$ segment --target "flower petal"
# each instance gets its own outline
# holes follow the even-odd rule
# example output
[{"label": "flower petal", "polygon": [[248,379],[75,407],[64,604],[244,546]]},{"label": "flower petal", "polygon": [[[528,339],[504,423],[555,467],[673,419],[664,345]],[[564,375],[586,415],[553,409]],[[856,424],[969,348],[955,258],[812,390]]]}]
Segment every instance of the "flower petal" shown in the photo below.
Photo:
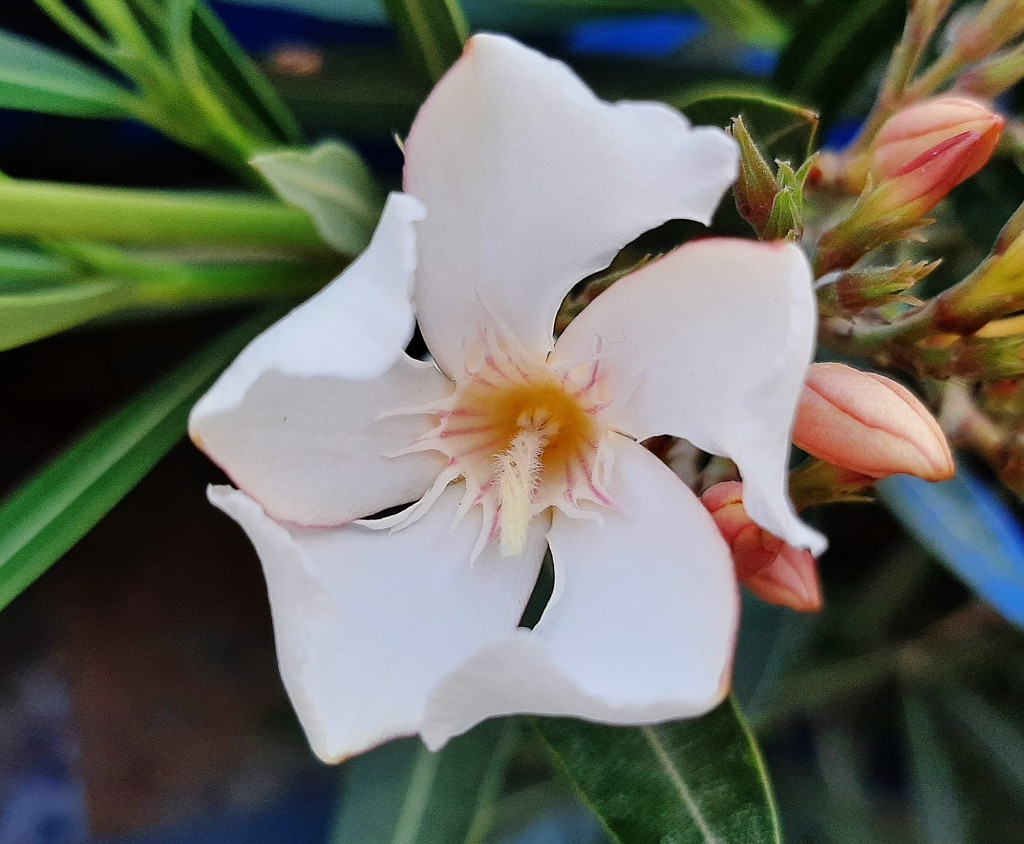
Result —
[{"label": "flower petal", "polygon": [[252,341],[197,405],[194,413],[204,415],[237,408],[252,385],[265,373],[272,370],[294,376],[306,377],[375,378],[388,371],[402,354],[413,333],[415,323],[411,301],[411,287],[416,264],[416,236],[413,224],[425,215],[421,203],[406,194],[391,193],[369,247],[338,278]]},{"label": "flower petal", "polygon": [[[419,406],[447,395],[453,387],[434,365],[403,357],[383,377],[373,380],[348,380],[332,377],[294,377],[273,369],[266,370],[246,391],[241,403],[211,414],[202,402],[193,412],[189,427],[192,438],[228,475],[233,482],[257,500],[272,517],[307,526],[340,525],[419,498],[446,465],[447,459],[434,450],[388,457],[409,445],[437,422],[428,415],[395,415],[377,418],[390,411]],[[221,378],[231,378],[231,368]]]},{"label": "flower petal", "polygon": [[555,592],[534,632],[520,628],[512,638],[484,648],[445,680],[430,699],[422,730],[424,739],[433,749],[487,717],[518,712],[571,716],[622,724],[650,723],[704,713],[721,700],[727,690],[738,615],[738,597],[731,557],[713,521],[696,497],[646,449],[616,433],[608,441],[614,459],[607,487],[622,512],[602,509],[603,523],[569,518],[556,511],[548,537],[555,564]]},{"label": "flower petal", "polygon": [[555,312],[572,285],[608,264],[622,245],[669,219],[684,218],[707,222],[737,171],[736,144],[718,128],[692,128],[678,112],[662,104],[627,102],[612,105],[601,101],[564,65],[501,36],[479,35],[471,38],[463,55],[437,85],[416,118],[406,142],[405,189],[426,204],[428,216],[418,227],[420,251],[415,298],[420,326],[429,349],[443,370],[454,378],[461,373],[461,363],[479,347],[482,325],[491,313],[533,354],[542,356],[550,350]]},{"label": "flower petal", "polygon": [[481,527],[481,510],[475,507],[458,525],[452,525],[462,493],[457,486],[446,491],[424,517],[401,532],[389,533],[358,526],[321,529],[289,528],[268,518],[253,499],[229,487],[211,487],[210,500],[242,525],[260,556],[267,580],[280,666],[284,683],[315,753],[326,762],[337,762],[396,736],[417,732],[430,689],[443,677],[483,645],[506,636],[517,626],[543,560],[545,520],[535,519],[523,556],[507,559],[490,545],[472,565],[469,557]]},{"label": "flower petal", "polygon": [[809,266],[801,249],[788,242],[761,243],[729,239],[709,239],[689,243],[614,284],[574,319],[559,340],[552,357],[553,363],[591,355],[601,345],[601,382],[616,401],[605,422],[640,439],[659,434],[682,436],[703,450],[734,459],[744,480],[744,508],[758,524],[795,546],[810,548],[816,555],[824,551],[825,539],[799,521],[786,494],[791,432],[798,401],[814,347],[816,312]]}]

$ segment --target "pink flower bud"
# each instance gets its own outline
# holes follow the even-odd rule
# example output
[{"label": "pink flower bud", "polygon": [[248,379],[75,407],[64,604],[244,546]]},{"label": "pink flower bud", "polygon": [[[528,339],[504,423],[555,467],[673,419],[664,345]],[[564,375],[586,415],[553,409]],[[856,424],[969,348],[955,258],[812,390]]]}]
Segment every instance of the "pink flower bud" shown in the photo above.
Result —
[{"label": "pink flower bud", "polygon": [[738,580],[765,601],[790,607],[799,611],[815,611],[821,608],[822,599],[816,563],[810,552],[787,545],[783,540],[766,531],[750,519],[742,504],[742,484],[734,480],[715,484],[703,494],[702,500],[729,546],[732,553]]},{"label": "pink flower bud", "polygon": [[811,366],[798,410],[793,436],[794,443],[806,452],[827,462],[876,479],[899,473],[914,475],[930,481],[944,480],[953,476],[955,470],[948,444],[938,424],[929,412],[911,392],[893,380],[837,363],[822,363]]},{"label": "pink flower bud", "polygon": [[821,609],[823,603],[816,561],[809,551],[784,544],[771,563],[746,580],[743,584],[765,602],[789,607],[801,612],[815,612]]},{"label": "pink flower bud", "polygon": [[978,139],[960,152],[964,159],[962,163],[960,181],[967,179],[983,167],[995,149],[1005,122],[1004,118],[981,103],[967,98],[946,96],[929,99],[898,112],[883,125],[875,140],[871,157],[871,173],[878,182],[897,177],[913,162],[928,152],[965,133],[977,134]]},{"label": "pink flower bud", "polygon": [[865,204],[866,217],[880,219],[892,214],[908,220],[916,220],[929,212],[955,187],[975,173],[987,162],[995,145],[995,140],[973,131],[967,131],[950,138],[927,150],[882,181]]}]

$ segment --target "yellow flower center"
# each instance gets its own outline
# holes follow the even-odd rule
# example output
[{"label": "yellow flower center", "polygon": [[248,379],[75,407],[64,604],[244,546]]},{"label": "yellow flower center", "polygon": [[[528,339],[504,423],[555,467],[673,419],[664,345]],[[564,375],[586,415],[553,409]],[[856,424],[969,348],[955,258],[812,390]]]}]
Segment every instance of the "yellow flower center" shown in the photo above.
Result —
[{"label": "yellow flower center", "polygon": [[478,505],[484,510],[484,529],[475,554],[489,541],[498,541],[505,556],[515,556],[523,552],[531,519],[551,506],[575,517],[596,517],[592,510],[580,508],[581,502],[612,503],[598,481],[603,430],[596,417],[604,405],[598,360],[557,368],[525,358],[492,339],[481,362],[458,379],[456,391],[441,404],[407,411],[435,414],[439,424],[408,450],[437,450],[449,457],[449,465],[429,495],[408,513],[416,519],[449,482],[462,478],[467,486],[461,512]]},{"label": "yellow flower center", "polygon": [[491,364],[475,375],[458,393],[455,406],[445,418],[440,435],[446,453],[453,458],[470,487],[493,498],[502,553],[511,556],[522,552],[530,518],[568,492],[573,484],[589,477],[599,441],[593,406],[572,379],[560,378],[542,366],[529,371],[521,365],[503,367]]}]

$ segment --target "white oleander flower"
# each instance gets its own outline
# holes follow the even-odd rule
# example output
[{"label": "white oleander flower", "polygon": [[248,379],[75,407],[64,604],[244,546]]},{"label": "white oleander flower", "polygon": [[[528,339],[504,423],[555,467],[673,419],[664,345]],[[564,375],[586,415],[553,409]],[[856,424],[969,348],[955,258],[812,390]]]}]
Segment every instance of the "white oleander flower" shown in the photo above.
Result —
[{"label": "white oleander flower", "polygon": [[[675,111],[658,103],[602,103],[564,66],[501,36],[476,36],[421,109],[406,143],[405,194],[391,195],[372,245],[345,274],[252,343],[192,412],[191,435],[239,487],[212,487],[210,498],[244,527],[265,565],[283,680],[314,749],[325,761],[337,761],[395,736],[419,733],[433,749],[486,717],[517,712],[568,715],[614,723],[648,723],[703,713],[727,691],[738,609],[730,552],[702,503],[639,441],[669,433],[738,462],[749,517],[792,544],[821,548],[821,538],[798,521],[784,491],[791,426],[813,345],[815,314],[808,264],[796,245],[705,239],[680,248],[613,284],[553,342],[554,314],[572,285],[608,264],[622,245],[671,218],[708,221],[738,167],[735,144],[719,129],[693,128]],[[518,626],[548,547],[554,560],[555,591],[534,630]],[[412,328],[408,292],[415,274],[412,303],[433,363],[413,360],[399,351]],[[412,502],[411,506],[381,520],[367,517]]]}]

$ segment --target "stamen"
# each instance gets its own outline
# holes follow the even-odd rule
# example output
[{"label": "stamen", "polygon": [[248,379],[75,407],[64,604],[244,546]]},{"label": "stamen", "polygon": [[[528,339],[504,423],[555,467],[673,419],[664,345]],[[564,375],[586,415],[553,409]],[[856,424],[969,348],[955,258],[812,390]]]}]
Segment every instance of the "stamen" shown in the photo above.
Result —
[{"label": "stamen", "polygon": [[602,428],[597,416],[604,406],[603,374],[604,342],[598,337],[593,354],[556,363],[535,360],[496,319],[489,321],[471,355],[464,358],[465,372],[456,377],[454,391],[442,399],[392,412],[386,416],[434,415],[436,425],[390,456],[407,455],[423,451],[436,451],[448,457],[448,465],[436,483],[421,501],[386,522],[387,529],[400,530],[423,516],[450,481],[462,480],[465,486],[454,524],[479,508],[482,526],[470,559],[474,562],[486,546],[498,545],[503,556],[519,557],[526,548],[531,520],[552,506],[575,518],[602,518],[590,505],[615,506],[599,481]]},{"label": "stamen", "polygon": [[548,437],[541,429],[530,427],[519,430],[508,449],[495,457],[493,476],[497,484],[498,491],[500,526],[500,545],[503,556],[518,556],[524,550],[531,514],[531,510],[542,466],[542,456]]}]

